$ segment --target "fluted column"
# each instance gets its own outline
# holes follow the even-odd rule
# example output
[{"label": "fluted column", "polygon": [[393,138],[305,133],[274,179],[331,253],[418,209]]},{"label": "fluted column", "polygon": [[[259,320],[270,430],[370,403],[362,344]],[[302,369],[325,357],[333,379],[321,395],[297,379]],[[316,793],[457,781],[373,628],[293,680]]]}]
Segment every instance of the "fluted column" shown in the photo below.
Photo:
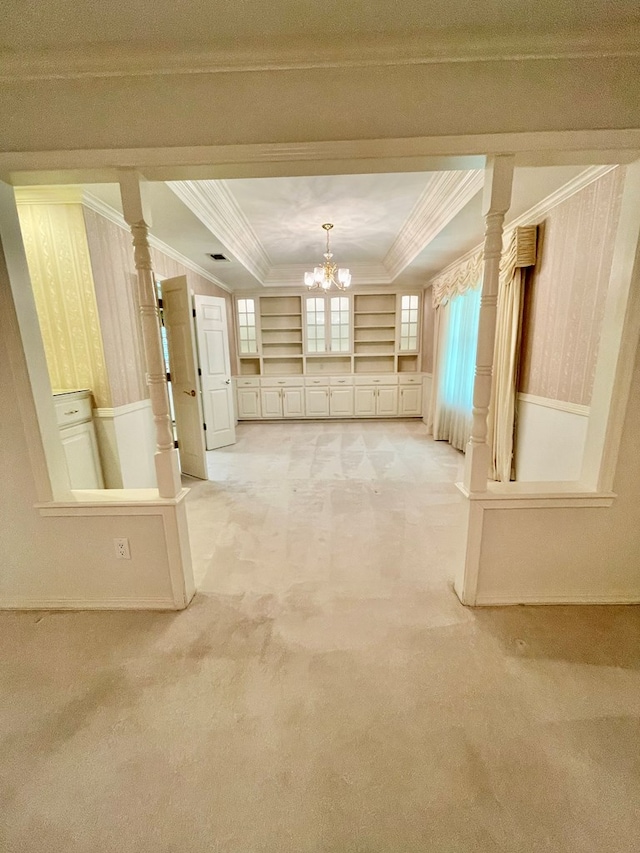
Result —
[{"label": "fluted column", "polygon": [[159,313],[149,243],[150,216],[144,204],[143,189],[138,173],[133,170],[122,170],[120,174],[120,187],[124,217],[131,230],[137,279],[137,298],[140,314],[145,363],[156,435],[155,464],[159,495],[164,498],[174,498],[181,490],[181,484],[177,453],[174,444],[165,367],[162,348]]},{"label": "fluted column", "polygon": [[491,393],[500,263],[502,250],[503,222],[511,201],[514,161],[513,155],[500,155],[487,159],[483,197],[483,214],[485,218],[485,235],[483,255],[483,275],[473,398],[473,421],[471,435],[466,451],[464,481],[465,488],[471,492],[486,491],[491,454],[487,441],[487,419]]}]

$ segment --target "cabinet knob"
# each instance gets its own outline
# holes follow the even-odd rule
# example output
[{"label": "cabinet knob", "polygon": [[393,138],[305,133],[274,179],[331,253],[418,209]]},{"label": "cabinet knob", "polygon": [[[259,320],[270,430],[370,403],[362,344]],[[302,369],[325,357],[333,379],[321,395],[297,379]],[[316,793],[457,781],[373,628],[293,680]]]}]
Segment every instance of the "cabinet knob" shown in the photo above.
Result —
[{"label": "cabinet knob", "polygon": [[67,411],[63,414],[67,415],[70,415],[78,413],[79,411],[78,409],[75,409]]}]

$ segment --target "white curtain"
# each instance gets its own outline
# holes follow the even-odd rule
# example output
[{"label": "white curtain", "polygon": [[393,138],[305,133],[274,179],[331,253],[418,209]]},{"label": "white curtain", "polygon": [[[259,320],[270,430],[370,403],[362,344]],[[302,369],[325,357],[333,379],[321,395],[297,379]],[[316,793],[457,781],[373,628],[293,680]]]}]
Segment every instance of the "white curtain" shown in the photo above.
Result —
[{"label": "white curtain", "polygon": [[472,421],[473,393],[481,290],[477,288],[452,297],[448,302],[440,304],[437,310],[437,362],[434,366],[435,406],[433,428],[434,440],[448,440],[457,449],[464,451],[470,436]]},{"label": "white curtain", "polygon": [[535,259],[535,227],[513,229],[507,250],[502,258],[499,282],[493,368],[492,392],[487,422],[487,439],[492,452],[491,479],[507,483],[512,478],[514,443],[514,431],[521,332],[522,309],[524,295],[525,265],[531,265]]}]

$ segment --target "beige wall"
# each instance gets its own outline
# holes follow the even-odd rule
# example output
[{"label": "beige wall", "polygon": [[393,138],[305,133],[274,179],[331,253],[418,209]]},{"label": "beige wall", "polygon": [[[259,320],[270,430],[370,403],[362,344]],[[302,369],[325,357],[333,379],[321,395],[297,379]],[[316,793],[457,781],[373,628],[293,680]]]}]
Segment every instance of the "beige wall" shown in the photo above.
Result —
[{"label": "beige wall", "polygon": [[519,391],[533,395],[583,405],[590,404],[598,348],[611,267],[615,233],[617,228],[625,169],[619,168],[608,173],[553,209],[540,224],[538,260],[526,282],[523,327],[523,345]]},{"label": "beige wall", "polygon": [[[136,293],[136,278],[131,237],[127,230],[90,209],[84,208],[84,214],[104,342],[105,355],[111,384],[114,408],[148,398]],[[235,337],[230,294],[158,249],[151,248],[152,262],[155,272],[162,277],[187,276],[189,284],[196,294],[217,296],[226,298],[232,368],[235,363]]]},{"label": "beige wall", "polygon": [[421,364],[421,371],[425,373],[432,373],[433,369],[434,322],[435,314],[432,302],[432,291],[430,287],[423,291],[422,343],[421,344],[422,357]]},{"label": "beige wall", "polygon": [[[60,203],[22,203],[20,191],[17,195],[21,229],[52,388],[57,389],[90,388],[97,406],[111,406],[111,398],[90,260],[81,205]],[[47,192],[25,190],[28,197],[41,194],[45,197]]]},{"label": "beige wall", "polygon": [[105,356],[111,387],[113,406],[118,407],[145,399],[149,396],[145,380],[144,358],[137,303],[136,278],[131,237],[125,230],[92,210],[84,207],[84,216],[104,345]]}]

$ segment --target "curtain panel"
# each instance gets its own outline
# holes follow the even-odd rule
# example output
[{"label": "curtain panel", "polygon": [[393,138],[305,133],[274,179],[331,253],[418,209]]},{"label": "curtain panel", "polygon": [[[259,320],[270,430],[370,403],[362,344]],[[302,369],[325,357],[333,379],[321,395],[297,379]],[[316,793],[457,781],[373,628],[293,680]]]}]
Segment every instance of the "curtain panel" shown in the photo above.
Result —
[{"label": "curtain panel", "polygon": [[471,432],[475,367],[481,291],[477,288],[455,296],[437,309],[441,316],[439,324],[439,345],[441,359],[436,379],[437,395],[433,430],[434,440],[446,440],[458,449],[464,451]]},{"label": "curtain panel", "polygon": [[[478,322],[483,272],[483,253],[481,247],[463,258],[433,280],[434,331],[433,381],[427,426],[436,439],[449,440],[457,449],[465,450],[472,424],[472,406]],[[535,264],[537,229],[535,225],[518,227],[505,233],[499,283],[491,401],[487,420],[488,442],[492,452],[491,479],[503,481],[511,480],[518,371],[520,353],[522,309],[524,293],[525,267]],[[473,346],[468,338],[473,335]]]}]

